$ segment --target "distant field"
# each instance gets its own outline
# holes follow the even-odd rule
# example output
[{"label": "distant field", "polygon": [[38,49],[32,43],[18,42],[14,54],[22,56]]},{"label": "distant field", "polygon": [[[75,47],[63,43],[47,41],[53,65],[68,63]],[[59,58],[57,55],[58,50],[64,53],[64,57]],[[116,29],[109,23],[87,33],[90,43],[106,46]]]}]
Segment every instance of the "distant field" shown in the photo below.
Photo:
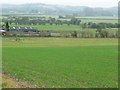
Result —
[{"label": "distant field", "polygon": [[29,26],[34,28],[38,30],[81,30],[80,26],[76,25],[69,25],[71,26],[65,25],[13,25],[15,24],[11,25],[12,26]]},{"label": "distant field", "polygon": [[90,22],[97,23],[118,23],[118,17],[106,16],[98,16],[94,17],[76,17],[80,19],[81,19],[83,23],[87,22],[86,23]]},{"label": "distant field", "polygon": [[118,49],[117,44],[118,46],[118,40],[116,39],[89,39],[69,38],[21,38],[20,41],[15,41],[15,38],[3,38],[3,70],[5,73],[24,81],[27,81],[29,84],[36,85],[39,87],[63,87],[80,88],[105,87],[110,87],[114,88],[118,87]]},{"label": "distant field", "polygon": [[88,19],[82,19],[81,18],[82,22],[86,23],[90,22],[97,23],[114,23],[112,24],[117,23],[118,23],[118,20],[117,19],[113,20],[109,20],[108,18],[108,20],[102,19],[103,20],[93,19],[94,20],[90,19],[92,20]]},{"label": "distant field", "polygon": [[[81,30],[81,25],[69,25],[71,26],[65,25],[16,25],[19,26],[31,26],[39,30]],[[118,23],[118,22],[117,18],[119,17],[105,16],[97,16],[93,17],[75,17],[81,19],[81,23],[86,23],[90,22],[95,23],[114,23],[112,24],[117,23]],[[14,17],[47,17],[45,18],[52,17],[58,19],[58,16],[54,15],[38,15],[34,14],[36,15],[32,14],[34,15],[17,15]],[[71,20],[69,19],[59,19],[62,20]],[[13,24],[11,25],[9,26],[17,26]],[[3,18],[8,18],[5,16],[4,15]],[[0,16],[1,19],[2,17],[2,16]]]},{"label": "distant field", "polygon": [[15,24],[11,25],[12,26],[29,26],[39,30],[81,30],[81,27],[77,25],[69,25],[71,26],[65,25],[13,25]]},{"label": "distant field", "polygon": [[[84,30],[80,27],[82,26],[76,25],[69,25],[71,26],[65,25],[10,25],[13,26],[23,26],[28,27],[26,26],[32,27],[38,30],[62,30],[60,31],[64,30],[68,30],[66,31],[71,30],[75,30],[73,31],[77,30],[76,31]],[[109,28],[111,29],[107,28],[107,30],[111,32],[115,32],[118,31],[118,28]],[[88,30],[92,32],[96,32],[96,29],[88,28],[83,29],[87,31],[88,31]]]}]

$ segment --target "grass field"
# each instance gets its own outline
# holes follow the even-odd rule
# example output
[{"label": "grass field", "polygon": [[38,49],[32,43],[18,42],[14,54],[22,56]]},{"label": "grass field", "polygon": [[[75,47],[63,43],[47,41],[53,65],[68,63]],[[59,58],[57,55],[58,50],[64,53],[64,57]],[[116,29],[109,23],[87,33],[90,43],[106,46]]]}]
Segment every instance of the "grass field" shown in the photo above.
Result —
[{"label": "grass field", "polygon": [[114,88],[118,87],[118,49],[117,44],[118,46],[118,40],[116,39],[89,39],[69,38],[23,38],[22,37],[20,41],[15,41],[15,38],[3,38],[3,71],[8,75],[12,76],[21,80],[26,81],[30,84],[37,85],[37,87],[48,87],[46,88],[53,87],[61,87],[82,88],[103,87],[110,87]]},{"label": "grass field", "polygon": [[71,26],[65,25],[47,25],[49,24],[45,25],[17,25],[13,24],[9,26],[23,26],[28,27],[26,26],[32,27],[38,30],[81,30],[81,27],[78,25],[69,25]]}]

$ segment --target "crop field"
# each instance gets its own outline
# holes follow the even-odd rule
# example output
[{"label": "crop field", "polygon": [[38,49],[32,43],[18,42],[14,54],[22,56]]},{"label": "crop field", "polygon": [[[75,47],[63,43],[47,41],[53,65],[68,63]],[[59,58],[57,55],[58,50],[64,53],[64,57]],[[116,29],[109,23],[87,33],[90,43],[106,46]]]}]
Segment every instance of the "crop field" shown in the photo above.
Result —
[{"label": "crop field", "polygon": [[118,17],[114,17],[106,16],[99,16],[101,17],[95,16],[97,17],[77,17],[77,18],[81,19],[82,23],[86,23],[90,22],[97,23],[118,23]]},{"label": "crop field", "polygon": [[91,19],[81,19],[83,23],[93,22],[96,23],[118,23],[118,20],[116,19],[111,20],[109,19],[103,19],[99,20],[97,19],[91,20],[93,19],[89,20]]},{"label": "crop field", "polygon": [[118,87],[118,40],[116,39],[108,39],[110,38],[105,39],[85,38],[87,39],[81,38],[36,38],[21,37],[18,42],[16,39],[12,37],[10,38],[4,37],[3,40],[3,48],[2,52],[3,56],[3,65],[2,63],[3,72],[6,74],[16,78],[20,80],[26,81],[29,84],[35,85],[38,87],[43,87],[47,88],[54,87],[59,88],[59,87],[80,88],[92,88],[99,87],[103,88],[107,87],[116,88]]}]

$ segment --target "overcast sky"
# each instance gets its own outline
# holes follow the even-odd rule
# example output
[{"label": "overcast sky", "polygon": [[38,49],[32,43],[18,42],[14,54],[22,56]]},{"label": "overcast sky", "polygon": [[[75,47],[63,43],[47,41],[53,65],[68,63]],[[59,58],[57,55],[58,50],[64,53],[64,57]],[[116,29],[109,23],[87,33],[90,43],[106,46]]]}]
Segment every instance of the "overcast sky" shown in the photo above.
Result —
[{"label": "overcast sky", "polygon": [[38,3],[53,4],[66,5],[79,6],[83,6],[98,7],[109,7],[118,6],[118,1],[120,0],[0,0],[1,5],[2,4],[5,3],[9,4],[7,3],[12,4],[16,4],[31,3]]}]

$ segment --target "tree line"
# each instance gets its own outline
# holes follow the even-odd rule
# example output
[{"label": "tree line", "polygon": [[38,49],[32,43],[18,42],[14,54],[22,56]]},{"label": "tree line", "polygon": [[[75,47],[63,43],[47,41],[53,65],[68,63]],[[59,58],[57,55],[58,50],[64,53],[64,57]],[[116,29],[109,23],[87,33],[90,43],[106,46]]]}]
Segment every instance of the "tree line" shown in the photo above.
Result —
[{"label": "tree line", "polygon": [[8,19],[4,18],[3,17],[2,22],[7,22],[7,20],[10,24],[23,25],[47,25],[47,24],[51,25],[55,24],[53,25],[61,25],[65,24],[70,25],[80,25],[81,21],[81,20],[74,18],[69,19],[71,20],[60,20],[55,18],[49,17],[47,20],[45,17],[37,18],[21,17],[22,18],[17,17],[19,18],[13,17],[15,18],[10,18]]},{"label": "tree line", "polygon": [[[74,31],[64,32],[66,31],[63,32],[56,32],[56,36],[57,34],[58,33],[64,34],[60,36],[70,37],[68,36],[72,37],[70,36],[74,37],[78,38],[76,37],[87,38],[116,38],[120,37],[118,33],[118,31],[110,32],[109,30],[100,28],[97,28],[95,33],[92,32],[87,30]],[[51,31],[47,30],[49,31],[41,31],[43,32],[40,31],[36,33],[37,35],[40,34],[39,36],[43,35],[41,36],[45,37],[51,37],[51,34],[49,34],[53,32]],[[9,31],[9,23],[7,22],[6,21],[5,25],[2,26],[4,30],[5,29],[8,33]],[[24,36],[24,35],[25,34],[21,35]],[[42,33],[39,33],[40,32]],[[35,37],[35,34],[34,35]]]},{"label": "tree line", "polygon": [[84,23],[82,24],[82,28],[93,28],[94,29],[99,28],[103,29],[108,28],[120,28],[120,24],[116,23],[97,23],[87,22],[89,23]]},{"label": "tree line", "polygon": [[8,19],[4,18],[3,17],[2,22],[9,22],[9,24],[22,25],[61,25],[65,24],[69,26],[70,25],[78,25],[82,27],[83,28],[95,28],[93,29],[100,28],[120,28],[120,24],[116,23],[92,23],[94,22],[82,23],[82,21],[80,19],[76,18],[74,18],[74,17],[69,20],[65,19],[61,20],[62,19],[58,19],[51,17],[50,16],[47,20],[46,17],[33,18],[25,17],[9,17]]}]

